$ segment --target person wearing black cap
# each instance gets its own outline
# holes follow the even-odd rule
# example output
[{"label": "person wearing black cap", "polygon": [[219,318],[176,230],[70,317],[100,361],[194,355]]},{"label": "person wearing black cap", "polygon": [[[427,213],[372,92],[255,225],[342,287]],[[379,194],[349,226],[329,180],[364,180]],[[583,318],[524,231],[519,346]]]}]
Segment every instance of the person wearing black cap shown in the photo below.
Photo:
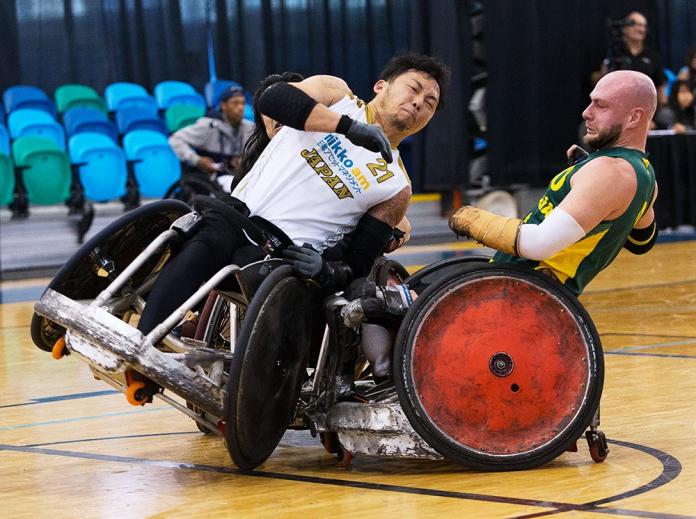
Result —
[{"label": "person wearing black cap", "polygon": [[239,159],[244,144],[253,130],[253,123],[244,119],[245,99],[243,88],[237,86],[233,86],[223,92],[220,98],[219,110],[212,110],[203,117],[199,118],[194,124],[183,128],[171,135],[169,139],[170,144],[181,161],[191,168],[206,174],[217,173],[224,169],[233,170],[239,166]]}]

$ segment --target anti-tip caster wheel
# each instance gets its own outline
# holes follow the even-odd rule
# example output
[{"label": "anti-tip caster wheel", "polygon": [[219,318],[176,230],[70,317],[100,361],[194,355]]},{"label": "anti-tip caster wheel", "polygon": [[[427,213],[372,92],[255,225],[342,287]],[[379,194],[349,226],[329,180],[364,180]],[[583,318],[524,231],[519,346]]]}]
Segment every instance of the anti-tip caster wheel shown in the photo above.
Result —
[{"label": "anti-tip caster wheel", "polygon": [[586,432],[586,437],[590,452],[591,458],[597,463],[603,462],[607,457],[609,450],[605,434],[601,431],[597,430],[593,431],[591,430]]}]

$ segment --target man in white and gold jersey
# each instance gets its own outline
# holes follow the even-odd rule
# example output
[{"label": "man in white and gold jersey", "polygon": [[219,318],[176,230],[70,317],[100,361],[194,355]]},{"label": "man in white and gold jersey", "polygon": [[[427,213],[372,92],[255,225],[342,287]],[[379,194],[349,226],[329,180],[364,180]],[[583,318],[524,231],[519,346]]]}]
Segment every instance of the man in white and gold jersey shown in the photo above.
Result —
[{"label": "man in white and gold jersey", "polygon": [[[392,229],[404,218],[411,194],[411,186],[396,148],[403,139],[420,131],[443,105],[443,96],[449,73],[445,65],[430,56],[410,54],[392,58],[373,87],[375,95],[369,104],[357,99],[343,80],[330,76],[314,76],[297,83],[278,82],[265,90],[259,101],[259,108],[274,127],[282,126],[233,193],[237,208],[283,243],[297,269],[323,286],[344,286],[353,278],[365,275],[392,235]],[[222,214],[211,211],[206,213],[198,231],[163,269],[149,297],[139,327],[145,333],[150,331],[218,270],[227,264],[245,262],[263,255],[263,249],[250,241],[241,228]],[[352,231],[351,241],[340,262],[323,261],[317,253],[329,247]]]}]

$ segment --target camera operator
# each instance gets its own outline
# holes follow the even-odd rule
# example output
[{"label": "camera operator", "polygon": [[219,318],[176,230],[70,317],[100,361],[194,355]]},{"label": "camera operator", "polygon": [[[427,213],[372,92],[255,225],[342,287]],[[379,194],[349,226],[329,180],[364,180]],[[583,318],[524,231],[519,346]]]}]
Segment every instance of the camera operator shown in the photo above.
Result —
[{"label": "camera operator", "polygon": [[665,78],[661,59],[658,53],[646,45],[646,38],[648,27],[646,17],[639,12],[633,11],[621,20],[607,22],[610,34],[610,41],[609,48],[598,75],[597,80],[608,73],[617,70],[632,70],[644,73],[652,79],[658,92],[658,101],[660,105],[666,104],[665,85]]}]

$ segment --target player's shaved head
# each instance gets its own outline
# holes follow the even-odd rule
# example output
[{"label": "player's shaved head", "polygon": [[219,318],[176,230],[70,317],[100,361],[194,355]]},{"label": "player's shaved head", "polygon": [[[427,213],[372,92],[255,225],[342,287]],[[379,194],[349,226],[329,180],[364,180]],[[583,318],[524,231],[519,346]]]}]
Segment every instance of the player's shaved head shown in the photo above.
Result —
[{"label": "player's shaved head", "polygon": [[623,70],[610,73],[601,78],[590,95],[590,104],[583,113],[587,129],[584,141],[595,150],[616,146],[624,146],[644,149],[651,121],[657,107],[657,91],[652,81],[647,75],[634,71]]},{"label": "player's shaved head", "polygon": [[654,114],[657,106],[657,94],[655,86],[649,76],[639,72],[627,70],[613,71],[601,78],[596,87],[596,91],[609,98],[615,102],[629,110],[633,108],[644,108],[648,122]]}]

